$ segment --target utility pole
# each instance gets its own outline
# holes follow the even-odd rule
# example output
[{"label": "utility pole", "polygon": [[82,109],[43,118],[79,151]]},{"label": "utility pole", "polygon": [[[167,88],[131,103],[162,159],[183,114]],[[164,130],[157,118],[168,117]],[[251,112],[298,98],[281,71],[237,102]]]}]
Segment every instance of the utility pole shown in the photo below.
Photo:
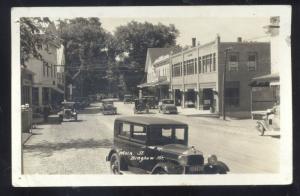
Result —
[{"label": "utility pole", "polygon": [[222,112],[223,120],[226,120],[226,113],[225,102],[225,98],[226,82],[226,77],[227,61],[228,51],[232,49],[231,47],[227,48],[225,50],[225,61],[223,73],[223,85],[222,100]]}]

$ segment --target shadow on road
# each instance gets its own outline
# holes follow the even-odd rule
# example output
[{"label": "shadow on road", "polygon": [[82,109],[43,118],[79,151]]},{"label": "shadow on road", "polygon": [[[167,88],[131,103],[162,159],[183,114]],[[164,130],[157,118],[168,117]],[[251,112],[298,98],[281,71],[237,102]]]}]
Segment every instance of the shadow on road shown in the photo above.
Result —
[{"label": "shadow on road", "polygon": [[112,145],[112,141],[108,139],[98,140],[90,139],[86,140],[82,139],[77,139],[75,140],[69,140],[68,142],[56,143],[51,143],[46,141],[32,145],[24,145],[23,149],[27,152],[32,152],[39,156],[50,156],[52,155],[54,151],[58,151],[72,149],[77,149],[92,148],[90,149],[97,148],[110,148]]},{"label": "shadow on road", "polygon": [[92,108],[87,108],[83,110],[81,110],[77,113],[82,114],[96,114],[101,112],[99,107],[90,107]]}]

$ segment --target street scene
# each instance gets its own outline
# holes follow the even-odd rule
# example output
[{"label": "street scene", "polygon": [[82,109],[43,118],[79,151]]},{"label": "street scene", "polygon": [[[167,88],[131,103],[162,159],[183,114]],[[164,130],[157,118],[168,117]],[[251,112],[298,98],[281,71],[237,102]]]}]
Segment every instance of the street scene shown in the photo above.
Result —
[{"label": "street scene", "polygon": [[[113,142],[113,127],[114,119],[122,115],[133,115],[133,104],[123,104],[123,102],[115,102],[119,111],[117,115],[104,115],[99,112],[100,103],[95,103],[78,115],[78,122],[67,121],[57,125],[40,125],[31,133],[33,134],[23,147],[24,155],[24,173],[29,174],[110,174],[109,163],[104,160],[107,155]],[[259,137],[255,128],[256,122],[250,119],[242,120],[232,120],[224,121],[217,118],[206,117],[188,116],[182,114],[174,115],[160,114],[155,110],[151,110],[149,116],[157,116],[169,119],[174,119],[185,122],[189,124],[189,144],[194,146],[202,151],[207,155],[212,154],[216,154],[221,159],[229,165],[232,173],[273,173],[278,171],[279,167],[279,143],[278,134],[271,134],[265,137]],[[136,114],[140,116],[144,114]]]},{"label": "street scene", "polygon": [[[289,35],[281,34],[280,16],[253,18],[163,18],[126,18],[76,17],[72,18],[20,17],[20,50],[22,131],[22,174],[60,175],[75,174],[245,174],[280,173],[280,77],[278,56],[280,52],[278,45],[289,44]],[[237,27],[234,29],[226,28],[233,24]]]}]

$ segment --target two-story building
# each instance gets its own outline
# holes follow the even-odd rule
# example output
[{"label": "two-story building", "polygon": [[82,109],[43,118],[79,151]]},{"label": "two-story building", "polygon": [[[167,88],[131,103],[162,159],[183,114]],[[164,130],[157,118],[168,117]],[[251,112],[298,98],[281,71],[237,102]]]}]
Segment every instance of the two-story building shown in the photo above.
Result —
[{"label": "two-story building", "polygon": [[152,95],[157,96],[158,100],[159,99],[167,98],[169,96],[170,74],[170,53],[172,49],[170,48],[148,48],[146,59],[145,68],[146,78],[146,82],[142,84],[138,85],[138,87],[140,90],[140,96],[145,95]]},{"label": "two-story building", "polygon": [[[33,80],[31,92],[31,100],[29,101],[33,106],[37,107],[41,107],[50,104],[55,104],[59,103],[63,101],[64,93],[64,59],[63,46],[61,45],[59,40],[46,44],[40,45],[39,44],[38,49],[43,59],[38,59],[33,57],[29,58],[25,63],[26,67],[29,71],[33,73]],[[50,24],[47,29],[47,33],[51,33],[52,35],[57,37],[56,29],[54,24]]]},{"label": "two-story building", "polygon": [[249,85],[253,77],[269,74],[271,70],[270,63],[270,43],[264,42],[243,42],[241,38],[238,38],[237,42],[221,42],[219,35],[215,40],[209,43],[202,45],[195,45],[195,40],[192,47],[171,56],[170,60],[172,76],[170,82],[170,87],[171,97],[175,99],[175,102],[183,107],[194,107],[201,110],[211,110],[221,114],[223,90],[224,86],[223,78],[223,74],[226,66],[225,77],[225,91],[224,96],[226,112],[228,115],[242,117],[249,117],[251,109],[251,89]]}]

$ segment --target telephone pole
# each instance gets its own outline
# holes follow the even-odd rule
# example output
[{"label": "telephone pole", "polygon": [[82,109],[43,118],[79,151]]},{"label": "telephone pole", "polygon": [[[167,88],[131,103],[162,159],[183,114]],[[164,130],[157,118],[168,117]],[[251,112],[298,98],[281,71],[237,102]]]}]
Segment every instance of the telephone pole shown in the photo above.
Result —
[{"label": "telephone pole", "polygon": [[222,96],[222,112],[223,120],[226,120],[226,114],[225,99],[226,82],[226,76],[227,62],[228,50],[229,52],[232,48],[230,47],[228,48],[226,48],[225,51],[225,61],[223,73],[223,87],[222,91],[223,89]]}]

